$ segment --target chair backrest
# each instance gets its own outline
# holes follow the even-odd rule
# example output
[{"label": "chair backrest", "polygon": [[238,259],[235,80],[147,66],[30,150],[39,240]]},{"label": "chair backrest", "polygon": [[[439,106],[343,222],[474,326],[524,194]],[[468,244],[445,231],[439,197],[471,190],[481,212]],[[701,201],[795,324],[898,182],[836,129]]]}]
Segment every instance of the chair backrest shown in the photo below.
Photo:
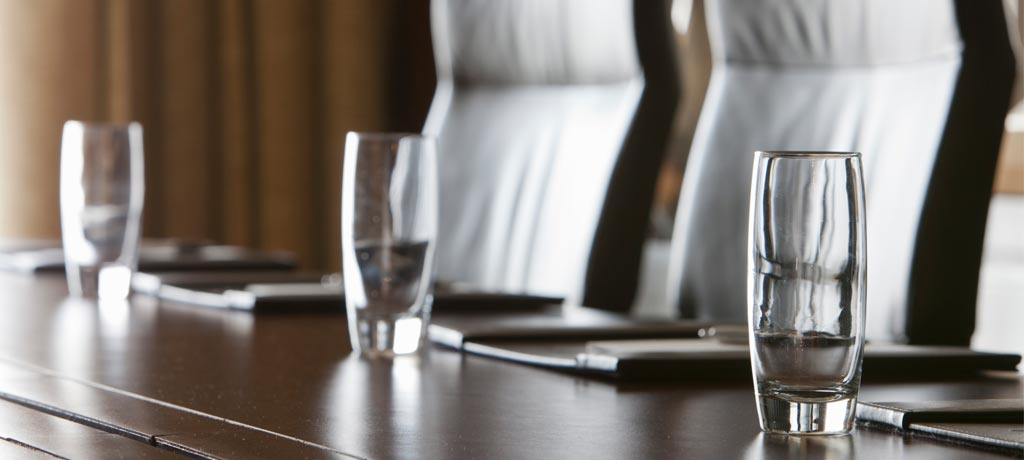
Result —
[{"label": "chair backrest", "polygon": [[707,1],[708,30],[715,62],[711,82],[687,164],[673,238],[670,295],[685,315],[709,320],[746,320],[749,185],[754,150],[833,150],[862,152],[865,171],[868,236],[867,328],[869,339],[938,343],[966,343],[970,339],[984,227],[996,156],[1013,77],[1013,59],[999,1],[871,0],[841,3],[827,0]]},{"label": "chair backrest", "polygon": [[[438,138],[441,199],[436,271],[438,280],[465,282],[488,289],[568,296],[569,300],[607,308],[629,308],[654,186],[679,91],[666,1],[596,0],[435,0],[432,5],[432,26],[439,85],[423,131]],[[609,288],[606,281],[618,276],[622,282]]]}]

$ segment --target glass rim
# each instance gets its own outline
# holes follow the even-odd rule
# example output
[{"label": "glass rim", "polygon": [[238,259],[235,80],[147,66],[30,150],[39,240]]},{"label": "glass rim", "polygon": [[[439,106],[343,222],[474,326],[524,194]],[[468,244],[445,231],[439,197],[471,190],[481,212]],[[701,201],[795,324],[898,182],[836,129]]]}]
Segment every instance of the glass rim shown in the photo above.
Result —
[{"label": "glass rim", "polygon": [[787,158],[810,159],[823,158],[844,159],[861,158],[861,152],[833,151],[787,151],[783,150],[775,151],[756,150],[754,155],[758,157],[781,158]]},{"label": "glass rim", "polygon": [[72,119],[67,119],[64,124],[65,129],[68,125],[75,126],[80,126],[86,129],[93,130],[127,130],[136,127],[142,128],[141,122],[133,120],[124,122],[104,121],[91,121]]},{"label": "glass rim", "polygon": [[391,141],[407,138],[426,140],[432,138],[431,136],[420,133],[410,132],[369,132],[349,131],[346,136],[354,136],[361,140],[382,141],[384,140]]}]

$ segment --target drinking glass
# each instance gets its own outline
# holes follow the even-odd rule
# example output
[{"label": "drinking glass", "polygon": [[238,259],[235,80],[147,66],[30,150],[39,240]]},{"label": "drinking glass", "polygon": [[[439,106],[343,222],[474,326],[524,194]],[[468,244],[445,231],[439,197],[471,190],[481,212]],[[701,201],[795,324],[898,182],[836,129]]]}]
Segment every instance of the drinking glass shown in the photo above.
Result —
[{"label": "drinking glass", "polygon": [[748,298],[752,369],[761,428],[766,432],[794,434],[842,434],[851,430],[859,387],[865,324],[866,268],[864,191],[860,153],[835,152],[760,152],[755,152],[750,208],[750,244]]},{"label": "drinking glass", "polygon": [[74,296],[94,298],[123,299],[128,296],[131,276],[137,265],[140,227],[144,194],[144,176],[142,127],[139,123],[117,124],[89,123],[71,120],[64,124],[61,150],[60,201],[63,248],[69,291]]},{"label": "drinking glass", "polygon": [[350,133],[346,137],[342,192],[342,257],[349,330],[353,349],[372,356],[387,356],[412,353],[418,350],[429,318],[432,266],[438,215],[435,140],[418,135],[394,133]]}]

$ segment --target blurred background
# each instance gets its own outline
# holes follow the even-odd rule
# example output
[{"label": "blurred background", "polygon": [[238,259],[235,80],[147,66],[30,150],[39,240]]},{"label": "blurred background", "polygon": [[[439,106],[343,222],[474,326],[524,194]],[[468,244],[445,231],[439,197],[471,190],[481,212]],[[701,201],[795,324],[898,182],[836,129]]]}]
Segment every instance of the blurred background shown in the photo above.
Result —
[{"label": "blurred background", "polygon": [[[343,138],[346,131],[421,131],[437,84],[431,43],[429,2],[389,0],[172,0],[0,0],[0,239],[60,237],[58,182],[60,133],[64,120],[139,121],[144,125],[147,184],[143,236],[210,240],[265,249],[294,251],[304,269],[339,270],[339,195]],[[1024,273],[1024,88],[1021,31],[1024,25],[1021,0],[1003,0],[1010,36],[1018,55],[1018,72],[993,192],[979,298],[978,331],[999,327],[1009,318],[985,313],[993,305],[1022,304]],[[683,94],[659,180],[650,224],[648,257],[666,257],[687,155],[709,80],[712,62],[702,0],[678,0],[671,6]],[[641,282],[636,311],[665,306],[663,285]],[[646,262],[644,267],[663,267],[666,262]]]},{"label": "blurred background", "polygon": [[341,153],[345,131],[420,131],[435,85],[429,26],[429,3],[367,0],[342,1],[154,0],[1,0],[0,15],[0,165],[0,238],[56,238],[60,236],[58,186],[60,132],[64,120],[140,121],[144,127],[147,184],[143,236],[197,238],[260,248],[293,250],[304,267],[338,270]]}]

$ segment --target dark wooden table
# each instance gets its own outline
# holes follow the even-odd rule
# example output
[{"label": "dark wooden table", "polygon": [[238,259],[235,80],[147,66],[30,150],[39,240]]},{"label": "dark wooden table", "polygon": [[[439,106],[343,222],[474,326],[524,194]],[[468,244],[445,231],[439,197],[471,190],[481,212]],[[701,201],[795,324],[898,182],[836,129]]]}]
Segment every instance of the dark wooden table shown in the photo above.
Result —
[{"label": "dark wooden table", "polygon": [[[67,299],[63,277],[0,276],[0,458],[165,458],[185,454],[206,458],[750,458],[870,458],[998,458],[1002,456],[924,439],[911,439],[859,428],[850,436],[820,438],[770,437],[759,434],[750,382],[673,384],[625,384],[594,380],[432,348],[418,356],[373,362],[350,353],[344,315],[321,313],[258,315],[155,302],[142,296],[128,302],[95,304]],[[1001,374],[965,381],[874,384],[868,374],[861,396],[869,400],[908,400],[1022,397],[1023,384],[1018,374]]]}]

